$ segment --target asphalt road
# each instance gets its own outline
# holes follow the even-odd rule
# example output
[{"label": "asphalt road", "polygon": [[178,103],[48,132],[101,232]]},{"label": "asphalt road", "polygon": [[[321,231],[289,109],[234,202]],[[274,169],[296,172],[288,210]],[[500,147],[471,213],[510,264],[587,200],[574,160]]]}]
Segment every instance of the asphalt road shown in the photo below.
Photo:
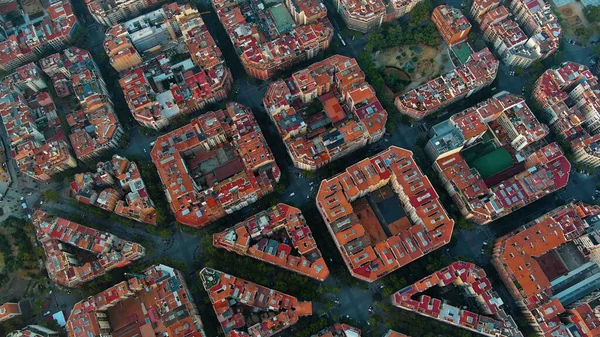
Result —
[{"label": "asphalt road", "polygon": [[[299,170],[294,168],[274,126],[261,106],[261,101],[270,81],[249,81],[245,75],[237,57],[215,16],[212,12],[204,18],[210,31],[222,47],[228,65],[231,69],[239,89],[233,100],[252,108],[267,140],[288,183],[279,200],[299,207],[314,202],[314,194],[322,177],[311,180],[299,175]],[[573,172],[568,187],[564,190],[484,227],[478,226],[473,230],[459,232],[458,244],[451,248],[445,248],[445,254],[452,258],[467,257],[486,265],[490,258],[481,252],[485,242],[491,245],[495,238],[565,202],[575,199],[590,202],[596,185],[600,183],[598,176],[587,176]],[[202,236],[211,234],[205,231],[200,231],[194,235],[178,230],[168,240],[146,233],[143,229],[133,228],[83,213],[65,201],[58,203],[46,203],[41,207],[56,214],[78,214],[88,221],[99,222],[106,230],[126,239],[142,238],[156,247],[153,257],[169,257],[192,266],[201,249],[200,244]],[[330,312],[334,315],[347,315],[358,321],[366,321],[369,316],[367,308],[374,304],[373,297],[377,283],[367,290],[349,286],[332,276],[326,281],[326,285],[340,286],[340,306]],[[6,200],[0,201],[0,206],[11,215],[26,216],[15,207],[20,208],[19,197],[25,194],[28,205],[38,205],[43,190],[59,188],[57,184],[47,185],[35,182],[19,174],[12,159],[8,166],[14,181]],[[394,132],[377,143],[369,145],[355,154],[339,159],[342,165],[350,164],[393,145],[413,150],[420,131],[418,126],[400,124]],[[127,146],[116,152],[122,155],[149,159],[150,144],[157,138],[141,134],[137,126],[129,130],[131,140]],[[511,76],[508,69],[502,66],[495,83],[496,91],[506,90],[520,95],[524,78]],[[60,308],[68,314],[78,297],[56,287],[53,290],[51,308]],[[337,53],[357,58],[366,44],[367,34],[359,38],[344,37],[346,45],[338,47]],[[589,65],[589,58],[593,53],[591,49],[565,44],[564,59]],[[93,45],[100,44],[104,29],[95,24],[87,26]],[[465,100],[448,108],[445,112],[449,115],[473,104],[473,100]],[[257,205],[250,205],[238,213],[251,215],[259,210]],[[506,304],[512,302],[501,286],[497,285]],[[333,15],[332,22],[338,33],[342,23]],[[451,0],[446,3],[460,8],[461,0]],[[0,134],[6,139],[5,131],[1,127]]]}]

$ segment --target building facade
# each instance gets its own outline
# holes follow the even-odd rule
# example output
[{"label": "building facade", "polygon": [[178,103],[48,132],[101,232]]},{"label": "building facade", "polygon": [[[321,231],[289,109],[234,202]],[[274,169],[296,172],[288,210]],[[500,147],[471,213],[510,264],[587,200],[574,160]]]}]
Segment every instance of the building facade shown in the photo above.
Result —
[{"label": "building facade", "polygon": [[[589,260],[588,251],[582,244],[581,238],[588,236],[598,236],[600,207],[574,202],[555,209],[499,239],[495,242],[492,262],[508,290],[530,325],[542,336],[594,336],[594,319],[591,315],[589,303],[596,307],[598,302],[593,300],[600,286],[600,268],[596,262]],[[561,258],[568,255],[573,259],[568,263]],[[588,308],[582,307],[588,303]],[[586,327],[587,322],[592,325]]]},{"label": "building facade", "polygon": [[120,83],[128,106],[136,121],[143,126],[154,129],[159,129],[168,126],[174,118],[200,110],[208,104],[225,99],[229,93],[233,80],[230,70],[226,65],[221,51],[210,34],[199,12],[189,5],[172,3],[154,11],[114,26],[107,31],[103,45],[113,67],[121,73]]},{"label": "building facade", "polygon": [[150,153],[163,185],[167,199],[178,222],[193,227],[202,227],[224,216],[255,202],[265,195],[273,191],[281,173],[276,163],[273,155],[250,109],[240,104],[231,102],[227,104],[227,109],[206,113],[180,128],[159,137]]},{"label": "building facade", "polygon": [[364,74],[354,59],[336,55],[311,65],[307,68],[294,73],[289,79],[276,81],[269,86],[263,99],[263,103],[278,131],[295,166],[301,169],[313,171],[331,162],[380,139],[384,135],[387,113],[375,95],[375,90],[366,82]]},{"label": "building facade", "polygon": [[65,47],[70,43],[78,28],[78,21],[68,0],[52,0],[44,3],[44,7],[36,6],[39,11],[33,12],[23,4],[18,5],[19,9],[11,12],[20,18],[12,18],[16,22],[20,22],[20,25],[11,25],[7,29],[3,29],[4,37],[0,43],[0,70],[9,72],[26,63],[31,62],[50,51],[56,51]]},{"label": "building facade", "polygon": [[401,95],[396,97],[395,104],[400,113],[406,115],[415,120],[420,120],[427,116],[432,114],[459,100],[469,96],[492,83],[495,80],[498,69],[499,62],[495,59],[491,52],[486,48],[470,56],[467,62],[444,74],[424,84]]},{"label": "building facade", "polygon": [[[230,39],[247,74],[257,79],[266,80],[279,72],[289,68],[293,65],[312,58],[321,51],[329,47],[334,34],[333,27],[326,17],[326,10],[321,3],[316,0],[307,0],[303,2],[303,10],[293,6],[300,1],[285,1],[286,5],[293,7],[278,6],[276,11],[254,2],[239,4],[233,0],[212,0],[212,5]],[[314,22],[297,13],[303,11],[305,13],[315,13]],[[273,27],[272,22],[281,22],[281,25]],[[256,17],[260,18],[257,23]]]},{"label": "building facade", "polygon": [[445,42],[450,46],[466,41],[471,28],[471,25],[468,19],[464,16],[460,10],[446,5],[440,5],[433,9],[431,19],[437,28]]},{"label": "building facade", "polygon": [[[449,243],[455,222],[448,216],[428,178],[424,175],[415,163],[411,152],[393,145],[386,150],[349,167],[342,173],[321,182],[316,199],[317,207],[352,276],[364,281],[372,282],[433,251]],[[399,210],[391,215],[390,210]]]},{"label": "building facade", "polygon": [[549,69],[536,81],[532,95],[536,102],[548,115],[551,127],[562,139],[570,145],[574,162],[588,167],[595,168],[600,166],[600,106],[597,102],[598,78],[585,66],[571,62],[565,62],[557,68]]}]

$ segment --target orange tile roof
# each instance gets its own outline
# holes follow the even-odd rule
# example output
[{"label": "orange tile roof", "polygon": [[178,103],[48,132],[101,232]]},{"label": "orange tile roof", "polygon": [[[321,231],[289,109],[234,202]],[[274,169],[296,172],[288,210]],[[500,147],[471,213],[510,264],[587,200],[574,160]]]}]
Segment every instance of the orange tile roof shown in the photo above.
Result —
[{"label": "orange tile roof", "polygon": [[[326,16],[321,15],[319,19],[306,25],[300,21],[295,22],[296,26],[285,32],[271,31],[265,32],[261,31],[268,25],[259,25],[252,17],[254,11],[266,16],[265,9],[255,4],[250,3],[243,6],[232,0],[211,0],[212,5],[237,52],[242,64],[249,75],[264,80],[273,76],[278,71],[287,69],[293,64],[312,57],[315,50],[324,49],[328,47],[333,37],[333,29]],[[270,41],[266,36],[273,37]],[[285,5],[294,4],[291,1]],[[246,16],[250,17],[248,22]]]},{"label": "orange tile roof", "polygon": [[382,337],[410,337],[406,335],[392,330],[390,330]]},{"label": "orange tile roof", "polygon": [[336,324],[319,332],[318,334],[314,335],[314,337],[360,337],[363,332],[359,329],[354,327],[347,324],[336,323]]},{"label": "orange tile roof", "polygon": [[[392,304],[397,307],[409,311],[472,331],[490,336],[513,337],[524,337],[513,318],[504,310],[502,300],[493,288],[491,283],[483,269],[469,262],[457,261],[398,291],[391,296]],[[420,294],[436,286],[446,287],[451,285],[462,288],[467,297],[475,300],[480,308],[485,313],[480,315],[453,305],[448,302],[422,294]]]},{"label": "orange tile roof", "polygon": [[[84,174],[75,174],[75,181],[71,182],[71,189],[78,201],[83,202],[101,207],[106,210],[131,219],[156,226],[157,216],[153,201],[151,200],[136,163],[130,161],[123,157],[117,155],[113,155],[112,160],[105,162],[99,162],[95,173],[88,172]],[[108,207],[103,207],[100,203],[101,195],[111,191],[115,199]],[[100,190],[100,197],[94,198]],[[122,191],[122,193],[115,190],[115,187]],[[107,185],[112,187],[107,189]]]},{"label": "orange tile roof", "polygon": [[471,55],[468,61],[449,72],[399,96],[395,100],[395,104],[398,109],[402,113],[419,120],[430,114],[436,112],[463,97],[473,90],[477,90],[488,85],[495,79],[498,69],[499,61],[495,59],[491,52],[487,48]]},{"label": "orange tile roof", "polygon": [[[226,337],[246,337],[257,336],[270,337],[296,324],[301,316],[307,316],[312,314],[312,303],[299,301],[296,297],[279,292],[211,268],[205,268],[200,271],[200,275],[204,288],[207,292]],[[268,311],[274,314],[267,317],[261,317],[261,321],[255,322],[247,321],[246,312],[234,311],[233,305],[246,307],[255,313]]]},{"label": "orange tile roof", "polygon": [[[377,98],[373,89],[365,80],[364,74],[354,59],[339,55],[334,55],[322,61],[314,63],[308,67],[293,74],[289,79],[277,81],[269,86],[263,100],[264,104],[282,139],[286,142],[288,151],[295,165],[303,169],[314,170],[363,146],[367,143],[376,141],[384,135],[387,113]],[[317,97],[323,103],[323,111],[308,115],[308,108]]]},{"label": "orange tile roof", "polygon": [[582,152],[582,158],[574,159],[585,165],[595,165],[591,159],[598,158],[597,146],[598,137],[590,126],[594,123],[585,123],[590,115],[585,112],[600,109],[600,102],[598,98],[598,91],[600,87],[598,79],[586,66],[572,62],[564,62],[560,67],[549,69],[540,76],[535,85],[532,95],[535,100],[540,106],[554,115],[556,120],[552,125],[556,133],[573,148]]},{"label": "orange tile roof", "polygon": [[[443,156],[435,161],[434,168],[448,184],[444,184],[449,194],[459,196],[452,199],[457,203],[462,214],[478,224],[485,224],[506,215],[535,201],[548,193],[561,189],[567,184],[571,166],[557,142],[548,144],[535,151],[524,151],[530,145],[544,138],[550,130],[547,126],[539,122],[521,97],[506,92],[502,92],[449,118],[450,127],[457,129],[463,134],[464,141],[451,148],[444,149]],[[511,155],[511,167],[484,180],[477,170],[471,167],[460,153],[452,153],[474,143],[484,135],[486,128],[490,130],[503,148]],[[526,157],[518,162],[515,158]]]},{"label": "orange tile roof", "polygon": [[[349,167],[343,172],[322,182],[316,197],[317,206],[327,225],[345,261],[353,276],[371,282],[444,245],[449,242],[454,224],[438,200],[439,198],[428,179],[416,165],[410,151],[393,146],[389,149]],[[355,214],[352,203],[362,196],[373,192],[388,184],[392,186],[408,216],[411,227],[395,235],[387,237],[384,241],[369,243],[365,220],[359,220]]]},{"label": "orange tile roof", "polygon": [[[128,105],[134,117],[140,124],[157,129],[169,124],[169,120],[175,116],[197,110],[212,102],[225,99],[231,88],[232,78],[229,68],[225,64],[222,53],[209,32],[205,23],[197,10],[188,4],[169,4],[147,14],[139,16],[124,23],[113,26],[105,35],[104,48],[114,67],[123,73],[120,82]],[[171,77],[176,70],[171,68],[175,65],[165,53],[153,53],[151,58],[146,57],[142,60],[139,55],[144,55],[147,50],[135,50],[143,44],[134,44],[132,36],[136,33],[129,27],[137,27],[143,24],[150,27],[162,25],[160,29],[167,31],[172,34],[170,43],[176,43],[187,47],[178,56],[192,63],[194,67],[187,67],[182,76],[174,78],[170,86],[165,88],[152,84],[157,77]],[[117,58],[130,57],[135,53],[140,61],[132,62],[128,69],[123,69]],[[181,61],[176,65],[181,68]],[[176,37],[173,31],[178,32]]]},{"label": "orange tile roof", "polygon": [[539,258],[554,251],[568,242],[575,240],[586,234],[587,223],[585,219],[600,213],[600,207],[587,205],[579,202],[575,202],[557,208],[499,239],[495,242],[493,263],[512,296],[519,303],[523,303],[522,310],[533,316],[539,326],[544,332],[544,336],[553,336],[566,327],[560,323],[559,316],[566,310],[557,298],[553,298],[553,288],[551,284],[551,280],[540,264]]},{"label": "orange tile roof", "polygon": [[0,322],[3,322],[8,320],[14,317],[19,316],[21,315],[21,311],[19,303],[15,303],[7,302],[0,305]]},{"label": "orange tile roof", "polygon": [[[54,217],[40,210],[36,210],[32,217],[32,221],[35,227],[37,239],[41,244],[46,256],[46,269],[51,280],[64,286],[75,287],[92,280],[113,269],[124,267],[141,258],[145,255],[145,248],[134,242],[124,240],[109,233],[96,230],[62,218]],[[79,249],[92,253],[97,259],[83,260],[59,247],[64,244],[71,245]]]},{"label": "orange tile roof", "polygon": [[[279,180],[280,173],[273,156],[251,111],[242,105],[232,102],[227,105],[227,111],[221,110],[207,113],[184,126],[158,138],[151,152],[151,156],[158,171],[173,212],[178,222],[194,227],[202,227],[226,214],[241,208],[244,203],[252,203],[264,195],[273,191],[275,183]],[[215,153],[231,149],[231,158],[226,162],[219,162]],[[203,158],[215,158],[217,165],[208,170],[203,168]],[[182,155],[183,152],[194,153],[194,159]],[[222,127],[206,127],[219,122]],[[190,170],[197,171],[196,177],[192,176]]]},{"label": "orange tile roof", "polygon": [[[329,270],[320,252],[309,228],[300,210],[294,207],[280,203],[241,222],[223,231],[213,235],[213,246],[255,258],[321,281],[325,280],[329,274]],[[282,235],[277,233],[284,233],[285,238],[278,239]],[[292,244],[288,246],[287,241]]]},{"label": "orange tile roof", "polygon": [[[206,337],[203,328],[203,324],[196,307],[191,299],[191,295],[186,285],[183,275],[177,270],[164,265],[153,265],[131,279],[119,283],[97,294],[76,303],[66,323],[66,327],[69,337],[88,337],[90,333],[96,335],[105,330],[107,325],[113,334],[129,330],[128,336],[145,336],[149,333],[155,335]],[[104,320],[99,319],[102,314]]]}]

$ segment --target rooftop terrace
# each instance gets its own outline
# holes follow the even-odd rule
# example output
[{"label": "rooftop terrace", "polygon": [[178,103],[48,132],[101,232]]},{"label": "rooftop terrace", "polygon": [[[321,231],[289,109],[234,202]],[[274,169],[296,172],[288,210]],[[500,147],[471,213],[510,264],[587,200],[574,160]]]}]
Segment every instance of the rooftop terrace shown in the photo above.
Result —
[{"label": "rooftop terrace", "polygon": [[70,337],[85,337],[102,335],[127,337],[140,336],[168,336],[207,337],[203,330],[203,324],[184,279],[183,275],[177,270],[165,265],[153,265],[131,279],[119,283],[97,294],[76,303],[68,319],[66,328]]},{"label": "rooftop terrace", "polygon": [[[598,289],[600,270],[597,265],[597,258],[592,253],[598,249],[598,214],[600,214],[600,207],[584,204],[580,202],[573,202],[548,212],[539,218],[498,239],[494,246],[493,264],[514,299],[527,317],[532,317],[529,321],[541,336],[570,336],[567,326],[560,319],[565,316],[566,307],[585,297]],[[571,254],[582,254],[583,258],[578,263],[570,265],[568,262]],[[574,253],[563,250],[570,245],[574,247]],[[547,266],[550,259],[555,261],[553,266]],[[557,256],[553,260],[552,255]]]},{"label": "rooftop terrace", "polygon": [[[493,288],[483,269],[469,262],[458,261],[404,288],[393,294],[391,299],[394,306],[453,325],[488,336],[523,337],[512,317],[504,309],[502,300]],[[481,315],[452,305],[442,300],[425,295],[417,295],[435,286],[446,287],[451,285],[461,288],[466,297],[474,299],[483,311]]]},{"label": "rooftop terrace", "polygon": [[[349,167],[342,173],[322,181],[316,198],[317,206],[348,268],[353,276],[365,281],[372,282],[436,249],[440,248],[449,242],[453,231],[454,221],[449,218],[429,180],[416,165],[410,151],[393,146],[386,150]],[[392,212],[397,208],[402,208],[404,212]]]},{"label": "rooftop terrace", "polygon": [[[364,74],[354,59],[339,55],[335,55],[296,72],[289,79],[276,81],[270,85],[263,99],[264,105],[277,128],[296,167],[309,170],[314,170],[355,150],[380,139],[384,135],[387,113],[378,100],[372,87],[366,82]],[[319,103],[317,111],[314,111],[315,103]]]},{"label": "rooftop terrace", "polygon": [[200,271],[200,275],[204,288],[207,292],[221,326],[226,337],[269,337],[275,335],[297,323],[300,317],[312,315],[312,302],[300,302],[296,297],[270,289],[211,268],[205,268]]},{"label": "rooftop terrace", "polygon": [[32,216],[32,221],[35,227],[37,239],[41,244],[46,256],[45,266],[51,280],[61,285],[69,287],[77,287],[83,283],[88,282],[100,276],[113,269],[123,267],[144,256],[145,248],[134,242],[124,240],[112,234],[96,230],[62,218],[52,216],[38,209]]},{"label": "rooftop terrace", "polygon": [[323,281],[329,276],[329,270],[313,236],[300,210],[294,207],[281,203],[264,211],[260,212],[224,231],[213,235],[213,243],[215,247],[222,248],[266,262],[318,280]]},{"label": "rooftop terrace", "polygon": [[271,77],[277,72],[288,68],[293,64],[311,58],[319,51],[328,47],[333,37],[333,28],[328,20],[324,9],[318,11],[319,15],[310,15],[312,21],[300,20],[300,16],[293,16],[296,25],[291,24],[282,11],[298,12],[293,4],[298,2],[286,1],[288,8],[278,7],[274,12],[270,9],[265,9],[264,5],[253,2],[238,3],[232,0],[212,0],[211,3],[228,35],[248,75],[264,80]]},{"label": "rooftop terrace", "polygon": [[172,210],[178,222],[193,227],[202,227],[213,221],[253,203],[264,195],[273,191],[276,183],[280,177],[280,171],[276,164],[272,153],[250,109],[237,103],[229,102],[226,109],[206,113],[180,128],[159,137],[156,141],[151,153],[152,160],[156,166]]}]

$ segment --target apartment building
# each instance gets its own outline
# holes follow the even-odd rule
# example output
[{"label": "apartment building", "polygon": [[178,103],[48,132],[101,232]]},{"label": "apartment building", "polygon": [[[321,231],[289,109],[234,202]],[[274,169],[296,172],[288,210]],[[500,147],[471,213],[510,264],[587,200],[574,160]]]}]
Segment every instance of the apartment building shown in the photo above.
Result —
[{"label": "apartment building", "polygon": [[47,90],[46,78],[38,66],[32,62],[20,67],[13,73],[5,77],[0,86],[0,114],[4,128],[8,137],[10,152],[20,172],[36,180],[48,181],[54,174],[70,168],[77,167],[77,163],[58,116],[56,105]]},{"label": "apartment building", "polygon": [[95,295],[76,303],[66,323],[66,327],[69,337],[107,336],[183,336],[206,337],[202,321],[187,285],[184,276],[180,271],[165,265],[152,265],[139,274],[131,274],[132,278],[117,284]]},{"label": "apartment building", "polygon": [[225,63],[221,51],[210,34],[199,12],[188,4],[182,5],[171,3],[149,13],[114,26],[107,31],[103,45],[113,67],[121,73],[120,83],[128,106],[137,122],[146,127],[159,130],[170,124],[173,118],[200,110],[208,104],[225,99],[229,93],[233,81],[231,72]]},{"label": "apartment building", "polygon": [[[221,326],[226,337],[249,337],[254,336],[271,337],[296,324],[300,317],[312,315],[312,302],[303,302],[292,296],[210,268],[205,268],[200,271],[200,276],[204,288],[207,292]],[[251,318],[250,313],[254,313]]]},{"label": "apartment building", "polygon": [[0,43],[0,70],[9,72],[24,64],[35,60],[49,51],[62,49],[69,44],[78,27],[78,21],[68,0],[52,0],[44,2],[44,6],[39,8],[39,12],[32,13],[24,4],[18,3],[11,15],[17,15],[11,21],[18,22],[18,25],[5,25],[2,31],[4,33]]},{"label": "apartment building", "polygon": [[334,4],[337,10],[349,29],[355,30],[364,33],[371,31],[379,27],[385,22],[389,22],[397,19],[403,16],[414,8],[422,0],[369,0],[365,1],[353,0],[335,0]]},{"label": "apartment building", "polygon": [[[67,287],[77,287],[98,277],[113,269],[124,267],[141,258],[145,255],[145,248],[136,243],[124,240],[112,234],[93,229],[62,218],[52,216],[41,210],[36,210],[32,217],[32,221],[35,227],[36,237],[41,244],[46,256],[45,266],[50,279],[54,282]],[[77,250],[86,252],[85,256],[78,256]],[[96,259],[89,259],[90,255]]]},{"label": "apartment building", "polygon": [[[591,305],[598,308],[597,292],[600,287],[600,269],[597,261],[590,260],[587,248],[582,245],[582,238],[589,236],[599,237],[600,224],[599,220],[600,208],[579,202],[572,202],[551,211],[497,240],[494,246],[492,262],[503,282],[530,325],[542,336],[597,336],[597,319],[590,314]],[[598,246],[598,241],[594,241],[594,245]]]},{"label": "apartment building", "polygon": [[96,163],[96,172],[77,173],[70,184],[71,190],[77,201],[99,207],[105,210],[136,221],[152,225],[157,225],[157,216],[154,204],[149,195],[136,163],[115,154],[110,161]]},{"label": "apartment building", "polygon": [[305,25],[319,21],[324,20],[327,16],[327,10],[324,3],[317,0],[286,0],[285,4],[294,22],[299,25]]},{"label": "apartment building", "polygon": [[107,26],[111,26],[128,18],[136,16],[146,9],[157,6],[165,0],[86,0],[85,3],[90,14],[97,23]]},{"label": "apartment building", "polygon": [[[434,164],[434,169],[439,173],[444,186],[464,216],[478,224],[486,224],[515,211],[541,198],[566,186],[571,166],[557,143],[551,143],[524,157],[522,153],[513,152],[506,146],[498,147],[482,156],[480,160],[467,162],[461,153],[450,155],[437,160]],[[485,166],[484,162],[492,160],[493,166]]]},{"label": "apartment building", "polygon": [[532,95],[539,106],[548,114],[551,126],[557,134],[571,146],[574,162],[593,168],[600,167],[600,106],[597,102],[598,91],[600,87],[598,80],[586,66],[570,62],[566,62],[557,67],[546,71],[536,82]]},{"label": "apartment building", "polygon": [[8,320],[14,317],[22,315],[19,303],[15,303],[7,302],[1,305],[0,306],[0,322],[3,322]]},{"label": "apartment building", "polygon": [[481,140],[484,134],[488,131],[498,147],[508,145],[516,151],[520,151],[528,146],[545,138],[549,133],[549,127],[539,122],[522,97],[502,91],[491,98],[451,116],[448,120],[439,123],[431,128],[429,132],[430,138],[425,147],[426,152],[433,161],[455,154]]},{"label": "apartment building", "polygon": [[574,336],[589,337],[600,335],[600,318],[598,314],[600,310],[600,292],[595,292],[581,300],[578,301],[567,308],[568,317],[565,319],[571,324],[567,324],[567,328]]},{"label": "apartment building", "polygon": [[496,50],[506,64],[512,66],[527,67],[537,60],[543,59],[553,54],[559,48],[562,30],[549,6],[541,0],[516,0],[507,2],[505,7],[497,0],[474,0],[471,9],[471,13],[478,22],[486,40],[493,44]]},{"label": "apartment building", "polygon": [[435,7],[432,13],[431,19],[436,26],[442,37],[448,46],[451,46],[467,40],[471,27],[469,20],[464,16],[460,10],[450,6],[443,5]]},{"label": "apartment building", "polygon": [[[79,109],[66,115],[66,119],[71,131],[69,139],[76,156],[79,160],[90,160],[118,147],[124,131],[118,120],[109,94],[99,69],[89,52],[75,47],[71,47],[59,53],[53,54],[39,61],[40,67],[53,81],[55,87],[60,89],[56,92],[72,92],[79,103]],[[64,89],[64,80],[70,81],[70,88]]]},{"label": "apartment building", "polygon": [[[494,289],[484,270],[472,263],[461,261],[456,261],[450,265],[400,290],[391,296],[392,304],[397,307],[430,318],[490,337],[523,337],[514,320],[504,309],[502,299]],[[441,300],[422,293],[435,286],[444,287],[454,286],[460,289],[464,297],[472,299],[483,313],[479,314]]]},{"label": "apartment building", "polygon": [[223,231],[213,235],[213,245],[218,248],[222,248],[235,253],[251,257],[318,280],[323,282],[329,275],[329,270],[303,215],[299,209],[279,202],[279,204],[259,213]]},{"label": "apartment building", "polygon": [[[233,0],[212,0],[212,5],[229,37],[247,74],[258,79],[265,80],[295,64],[312,58],[322,50],[328,48],[334,35],[333,27],[326,17],[326,10],[322,3],[312,0],[302,2],[304,7],[294,6],[302,1],[285,1],[286,6],[274,6],[266,8],[257,2],[245,2],[239,3]],[[304,16],[297,14],[301,11],[305,12]],[[307,16],[312,17],[316,21],[312,22]],[[315,15],[305,15],[312,12]]]},{"label": "apartment building", "polygon": [[367,158],[349,167],[343,172],[331,178],[322,181],[316,197],[317,207],[352,276],[364,281],[372,282],[441,247],[450,242],[454,225],[454,221],[448,216],[428,178],[423,174],[413,159],[412,152],[392,145],[386,150],[372,157]]},{"label": "apartment building", "polygon": [[500,5],[500,1],[496,0],[477,0],[472,3],[470,10],[470,14],[473,19],[481,25],[483,21],[483,15],[488,12],[496,8]]},{"label": "apartment building", "polygon": [[336,55],[311,65],[307,68],[296,72],[289,79],[276,81],[269,86],[263,99],[263,103],[278,131],[295,166],[301,169],[313,171],[331,162],[380,139],[384,135],[387,113],[375,95],[375,90],[366,82],[364,73],[358,65],[355,59]]},{"label": "apartment building", "polygon": [[224,216],[255,202],[263,196],[273,191],[276,184],[279,180],[281,174],[273,155],[250,109],[238,103],[229,102],[226,109],[206,113],[180,128],[158,137],[151,152],[152,159],[157,168],[168,201],[177,221],[183,224],[194,227],[202,227]]},{"label": "apartment building", "polygon": [[420,120],[427,116],[432,114],[463,98],[468,97],[491,83],[495,80],[498,69],[499,62],[495,59],[491,52],[486,48],[470,56],[467,62],[440,76],[432,80],[395,98],[395,104],[400,113],[404,114],[416,120]]}]

